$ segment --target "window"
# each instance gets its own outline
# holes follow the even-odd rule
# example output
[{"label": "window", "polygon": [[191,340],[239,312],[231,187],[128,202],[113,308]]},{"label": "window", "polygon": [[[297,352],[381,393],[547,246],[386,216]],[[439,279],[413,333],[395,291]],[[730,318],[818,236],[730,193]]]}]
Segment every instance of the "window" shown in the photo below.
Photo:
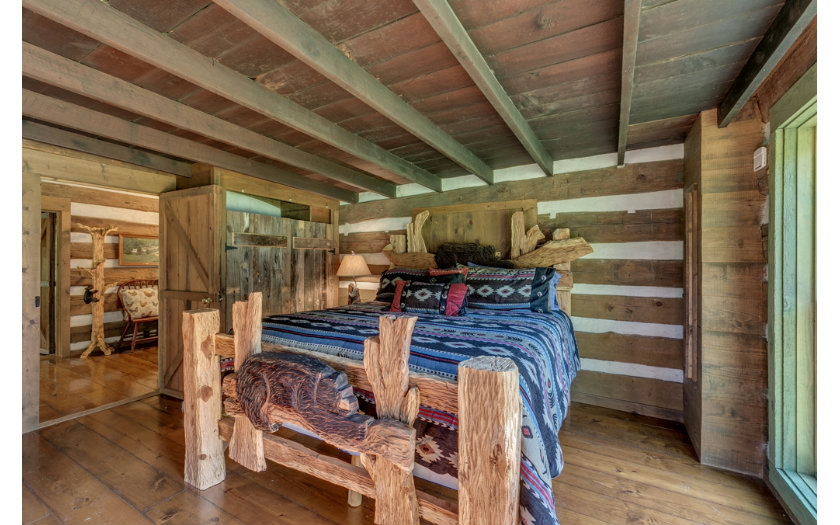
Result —
[{"label": "window", "polygon": [[770,210],[769,311],[769,442],[770,482],[799,523],[816,523],[817,486],[816,427],[816,257],[815,229],[817,103],[816,98],[816,65],[789,90],[771,110],[772,150]]}]

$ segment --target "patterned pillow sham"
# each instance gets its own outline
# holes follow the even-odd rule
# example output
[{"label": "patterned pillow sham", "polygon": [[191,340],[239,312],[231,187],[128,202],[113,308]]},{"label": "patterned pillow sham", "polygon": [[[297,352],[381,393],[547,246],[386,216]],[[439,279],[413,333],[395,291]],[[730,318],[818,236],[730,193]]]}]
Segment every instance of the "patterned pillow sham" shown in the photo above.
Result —
[{"label": "patterned pillow sham", "polygon": [[470,266],[465,284],[469,287],[468,301],[470,308],[477,308],[503,310],[528,310],[547,313],[551,311],[552,282],[557,283],[553,278],[556,272],[554,268],[532,268],[504,269],[474,266]]},{"label": "patterned pillow sham", "polygon": [[126,310],[133,319],[138,319],[158,316],[158,286],[148,286],[140,288],[124,288],[120,290],[120,298]]},{"label": "patterned pillow sham", "polygon": [[394,298],[394,294],[397,281],[424,282],[439,284],[443,284],[461,282],[465,282],[464,275],[460,273],[431,276],[427,270],[399,268],[395,268],[384,271],[380,279],[380,286],[375,299],[377,301],[392,302]]},{"label": "patterned pillow sham", "polygon": [[393,268],[383,272],[380,278],[380,285],[375,300],[391,303],[393,301],[396,284],[399,280],[406,281],[425,281],[428,276],[427,270],[422,270],[403,268]]},{"label": "patterned pillow sham", "polygon": [[461,315],[466,297],[466,283],[433,283],[413,282],[408,284],[403,288],[400,305],[400,311],[411,313],[433,315],[447,315],[452,316]]}]

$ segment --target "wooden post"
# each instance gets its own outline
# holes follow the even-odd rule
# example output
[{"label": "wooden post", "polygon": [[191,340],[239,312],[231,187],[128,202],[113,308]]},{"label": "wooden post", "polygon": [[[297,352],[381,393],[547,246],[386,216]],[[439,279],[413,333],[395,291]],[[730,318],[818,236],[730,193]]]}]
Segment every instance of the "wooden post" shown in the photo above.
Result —
[{"label": "wooden post", "polygon": [[526,241],[524,222],[524,213],[521,211],[517,211],[512,214],[511,221],[511,247],[510,258],[513,259],[522,254],[522,249]]},{"label": "wooden post", "polygon": [[[362,503],[362,494],[352,490],[348,490],[348,505],[352,507],[359,507]],[[351,457],[351,464],[354,466],[361,466],[361,455],[355,455]]]},{"label": "wooden post", "polygon": [[[262,292],[253,292],[249,294],[248,301],[238,301],[234,303],[232,315],[233,321],[235,354],[234,361],[234,370],[238,371],[246,359],[251,355],[261,353]],[[233,459],[247,468],[254,471],[263,471],[267,469],[264,452],[262,432],[254,427],[248,418],[243,414],[237,414],[235,418],[234,427],[229,446],[229,456]]]},{"label": "wooden post", "polygon": [[92,269],[84,269],[91,275],[92,283],[92,288],[96,293],[96,301],[92,302],[91,340],[89,345],[81,355],[81,358],[86,358],[97,348],[101,349],[105,355],[110,355],[114,348],[106,343],[104,332],[104,302],[105,292],[108,287],[113,286],[118,283],[105,283],[104,272],[105,257],[104,252],[104,241],[106,236],[117,230],[113,227],[90,227],[82,225],[81,227],[89,232],[92,238]]},{"label": "wooden post", "polygon": [[[409,388],[408,356],[412,334],[417,318],[411,317],[381,316],[379,323],[380,332],[379,337],[365,340],[364,363],[368,378],[373,388],[378,419],[391,418],[412,425],[419,410],[419,393],[416,387]],[[374,481],[376,489],[376,503],[374,520],[377,525],[419,524],[419,512],[412,471],[413,463],[404,468],[373,454],[361,454],[361,461]]]},{"label": "wooden post", "polygon": [[511,359],[482,355],[460,363],[458,368],[459,412],[458,448],[459,524],[490,523],[510,525],[518,524],[519,502],[522,406],[519,392],[518,369]]},{"label": "wooden post", "polygon": [[225,479],[225,466],[222,442],[219,436],[218,423],[221,413],[221,384],[219,360],[215,352],[215,336],[220,327],[219,311],[214,309],[203,309],[183,312],[182,319],[184,385],[185,475],[185,482],[201,490],[214,486]]}]

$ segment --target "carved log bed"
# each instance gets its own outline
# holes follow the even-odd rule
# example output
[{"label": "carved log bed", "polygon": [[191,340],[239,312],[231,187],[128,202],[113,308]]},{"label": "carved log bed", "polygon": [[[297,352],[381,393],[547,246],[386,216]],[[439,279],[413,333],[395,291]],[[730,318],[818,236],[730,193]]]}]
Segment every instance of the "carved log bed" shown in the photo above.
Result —
[{"label": "carved log bed", "polygon": [[[379,336],[364,339],[364,362],[328,354],[262,341],[262,295],[252,292],[247,302],[236,302],[233,307],[233,335],[219,334],[219,311],[208,309],[183,313],[185,429],[186,437],[185,482],[203,490],[225,480],[224,451],[226,445],[231,458],[251,470],[265,471],[267,459],[341,486],[350,491],[349,502],[360,504],[360,494],[375,499],[375,523],[380,524],[419,523],[419,517],[436,524],[520,523],[520,451],[523,428],[523,407],[517,366],[512,359],[494,356],[473,357],[457,364],[457,382],[440,376],[409,371],[409,349],[417,316],[385,314],[378,318]],[[457,416],[458,504],[414,488],[415,430],[412,426],[421,405]],[[567,272],[569,261],[592,251],[583,239],[568,240],[568,229],[535,250],[536,242],[525,248],[524,228],[512,219],[512,244],[523,244],[520,257],[530,256],[543,265],[553,265]],[[321,454],[293,440],[272,434],[281,423],[292,425],[358,457],[348,462]],[[352,386],[374,395],[377,418],[361,414]],[[219,358],[234,358],[234,373],[221,380]],[[570,274],[558,288],[568,294],[572,284]],[[428,254],[423,253],[416,265],[428,267]],[[568,313],[569,299],[560,301],[560,308]],[[559,260],[551,255],[559,250],[563,254]],[[397,260],[401,254],[391,252],[388,256]],[[420,253],[404,253],[410,259]]]},{"label": "carved log bed", "polygon": [[[261,354],[261,293],[252,293],[247,302],[236,302],[233,313],[235,335],[219,334],[219,311],[212,309],[195,310],[183,313],[185,398],[185,481],[203,491],[225,479],[224,452],[226,441],[230,457],[251,470],[266,470],[266,459],[314,476],[376,500],[375,523],[382,524],[419,523],[419,518],[443,525],[462,523],[518,523],[521,403],[516,366],[507,358],[477,357],[459,364],[459,382],[408,371],[408,349],[416,316],[383,315],[379,322],[380,334],[365,341],[365,363],[289,347],[264,345],[272,354]],[[457,505],[414,488],[413,475],[415,432],[411,426],[421,402],[426,406],[459,414],[459,488]],[[275,431],[279,423],[291,423],[344,450],[360,454],[362,466],[327,457],[292,440],[262,431]],[[375,393],[378,419],[356,413],[358,406],[348,382]],[[219,357],[234,357],[236,373],[220,381]],[[223,392],[225,413],[230,417],[221,417]]]}]

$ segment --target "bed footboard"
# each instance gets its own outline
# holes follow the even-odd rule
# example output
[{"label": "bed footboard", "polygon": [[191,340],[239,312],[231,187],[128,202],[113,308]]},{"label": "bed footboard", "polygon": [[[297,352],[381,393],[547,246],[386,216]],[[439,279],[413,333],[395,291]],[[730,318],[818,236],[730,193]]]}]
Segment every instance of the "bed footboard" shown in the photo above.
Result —
[{"label": "bed footboard", "polygon": [[[419,518],[446,525],[487,522],[513,524],[518,522],[521,425],[521,403],[516,366],[507,358],[477,357],[459,364],[458,400],[459,412],[459,488],[458,505],[415,489],[412,475],[415,437],[412,425],[422,399],[408,368],[409,347],[416,317],[380,316],[380,335],[365,341],[363,382],[373,390],[377,411],[376,419],[356,413],[358,405],[344,372],[337,372],[319,360],[299,354],[267,354],[247,360],[249,356],[260,353],[261,297],[255,292],[247,302],[239,302],[233,307],[236,336],[219,335],[219,315],[217,310],[197,310],[183,313],[186,457],[184,481],[202,490],[225,480],[223,439],[229,442],[230,457],[252,470],[264,470],[266,459],[306,473],[376,500],[375,520],[376,524],[419,524]],[[360,453],[362,467],[335,458],[324,456],[294,441],[261,430],[271,431],[281,422],[293,423],[346,450]],[[234,354],[236,375],[229,375],[221,385],[218,357]],[[224,406],[229,417],[221,418],[222,392],[227,395]],[[263,378],[273,374],[274,379],[251,381],[254,377]],[[448,381],[441,379],[441,387],[449,387]]]}]

